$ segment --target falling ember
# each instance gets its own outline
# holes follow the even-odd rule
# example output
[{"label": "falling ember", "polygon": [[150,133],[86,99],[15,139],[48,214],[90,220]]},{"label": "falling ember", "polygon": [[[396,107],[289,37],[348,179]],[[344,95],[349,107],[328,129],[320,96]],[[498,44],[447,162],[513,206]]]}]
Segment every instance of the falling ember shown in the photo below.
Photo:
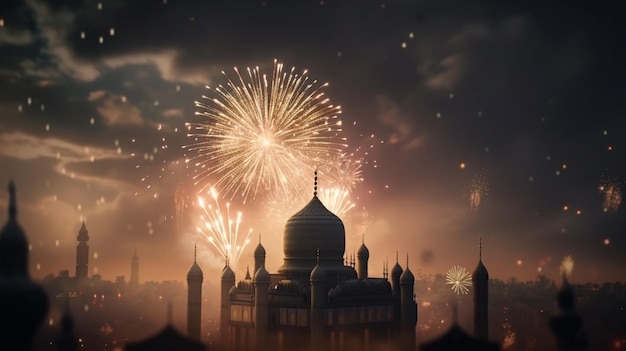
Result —
[{"label": "falling ember", "polygon": [[560,269],[561,275],[565,278],[569,278],[573,269],[574,265],[574,260],[572,256],[568,255],[569,256],[565,256],[561,264]]},{"label": "falling ember", "polygon": [[469,290],[468,288],[472,285],[472,277],[470,273],[463,267],[459,266],[454,266],[448,270],[446,274],[446,284],[450,284],[452,289],[457,295],[464,294],[468,294]]},{"label": "falling ember", "polygon": [[222,213],[222,209],[218,200],[218,193],[213,187],[206,193],[212,198],[213,203],[207,204],[201,196],[198,197],[198,204],[204,213],[200,216],[201,226],[197,226],[197,231],[204,236],[207,240],[224,259],[228,259],[233,267],[236,267],[239,259],[243,251],[250,241],[249,237],[252,232],[252,227],[244,234],[240,235],[239,231],[243,215],[239,211],[234,219],[231,216],[230,203],[226,203],[226,214]]},{"label": "falling ember", "polygon": [[233,198],[236,194],[244,199],[256,197],[261,190],[275,189],[289,195],[300,188],[298,180],[310,179],[306,176],[318,164],[344,153],[346,146],[346,139],[340,136],[342,129],[338,116],[341,112],[340,107],[330,104],[322,89],[327,86],[309,78],[306,71],[297,74],[294,68],[284,71],[283,64],[275,61],[273,73],[268,76],[258,68],[246,68],[246,74],[242,74],[235,68],[234,80],[222,71],[227,83],[213,88],[208,87],[210,95],[196,102],[197,115],[203,118],[202,122],[188,123],[189,135],[194,142],[184,148],[196,153],[191,159],[198,172],[194,178],[195,182],[205,189],[207,177],[217,177],[217,185]]}]

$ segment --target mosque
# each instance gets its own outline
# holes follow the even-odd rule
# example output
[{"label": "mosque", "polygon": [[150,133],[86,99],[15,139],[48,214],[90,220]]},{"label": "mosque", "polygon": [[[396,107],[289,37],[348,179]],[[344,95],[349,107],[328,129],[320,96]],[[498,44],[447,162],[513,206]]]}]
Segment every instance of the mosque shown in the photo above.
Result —
[{"label": "mosque", "polygon": [[[371,277],[368,273],[369,250],[363,242],[357,252],[355,261],[344,263],[345,243],[345,231],[343,221],[327,209],[317,196],[317,176],[314,194],[310,202],[287,221],[284,233],[284,264],[274,273],[268,272],[265,266],[266,252],[260,241],[254,252],[254,276],[247,272],[245,279],[237,282],[233,271],[227,262],[221,277],[221,304],[220,327],[222,349],[237,350],[272,349],[279,350],[295,350],[304,348],[309,342],[320,349],[327,348],[331,350],[366,349],[377,343],[393,343],[396,348],[402,350],[416,350],[416,336],[417,308],[414,291],[414,277],[407,264],[404,270],[397,261],[391,271],[391,284],[387,278],[387,271],[382,279]],[[199,334],[199,308],[202,273],[195,261],[188,274],[189,297],[188,324],[189,336]]]}]

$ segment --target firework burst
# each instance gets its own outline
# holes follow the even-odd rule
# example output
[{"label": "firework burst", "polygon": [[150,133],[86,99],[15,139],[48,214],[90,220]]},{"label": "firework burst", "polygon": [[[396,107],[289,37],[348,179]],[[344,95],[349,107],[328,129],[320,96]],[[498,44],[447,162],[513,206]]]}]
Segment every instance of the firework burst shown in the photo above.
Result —
[{"label": "firework burst", "polygon": [[481,173],[477,173],[472,179],[470,185],[470,207],[473,213],[478,212],[482,199],[488,195],[489,186],[485,175]]},{"label": "firework burst", "polygon": [[571,275],[572,271],[574,267],[574,261],[573,256],[569,255],[564,257],[560,266],[560,272],[562,276],[563,277],[568,279]]},{"label": "firework burst", "polygon": [[315,166],[335,157],[339,157],[347,146],[345,138],[341,137],[340,107],[331,104],[322,91],[327,85],[308,78],[306,70],[301,74],[296,73],[294,68],[288,71],[282,69],[284,65],[275,61],[273,73],[270,78],[257,67],[253,69],[247,68],[243,75],[235,67],[235,80],[222,72],[228,82],[215,88],[208,87],[211,96],[203,96],[203,100],[196,102],[197,113],[204,121],[197,123],[188,123],[188,136],[193,138],[193,143],[185,147],[196,154],[187,160],[193,163],[199,173],[193,178],[201,187],[211,177],[217,177],[215,184],[233,197],[240,194],[245,200],[249,197],[253,198],[262,190],[279,190],[288,196],[301,188],[299,180],[306,179]]},{"label": "firework burst", "polygon": [[446,274],[446,284],[451,285],[452,290],[458,295],[462,294],[466,294],[469,292],[469,288],[472,284],[472,277],[470,273],[463,267],[459,266],[454,266],[448,270]]},{"label": "firework burst", "polygon": [[607,213],[616,213],[620,206],[622,201],[621,181],[607,177],[603,179],[598,187],[598,190],[601,196],[603,197],[602,206],[603,211]]},{"label": "firework burst", "polygon": [[223,258],[228,259],[235,268],[239,259],[243,251],[250,241],[251,228],[241,236],[239,231],[243,215],[239,211],[234,219],[231,216],[230,203],[226,203],[226,212],[224,216],[222,209],[218,200],[218,193],[213,187],[207,193],[214,202],[207,204],[202,197],[198,196],[198,204],[204,213],[200,216],[201,226],[197,227],[197,231],[204,237]]}]

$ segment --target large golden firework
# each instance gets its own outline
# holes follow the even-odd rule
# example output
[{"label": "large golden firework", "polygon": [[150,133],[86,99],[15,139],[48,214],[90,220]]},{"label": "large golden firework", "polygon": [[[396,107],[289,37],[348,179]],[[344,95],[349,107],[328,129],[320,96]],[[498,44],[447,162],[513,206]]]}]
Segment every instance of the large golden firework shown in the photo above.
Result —
[{"label": "large golden firework", "polygon": [[204,188],[208,179],[231,197],[237,196],[254,198],[262,190],[281,191],[287,195],[302,189],[301,181],[308,183],[314,167],[340,157],[346,149],[346,139],[341,136],[342,128],[338,116],[341,112],[340,106],[332,105],[322,91],[327,85],[308,78],[307,71],[297,74],[294,68],[286,72],[282,63],[274,61],[273,74],[269,77],[258,68],[248,68],[243,76],[235,67],[235,80],[222,71],[227,82],[214,88],[208,87],[210,94],[196,103],[197,115],[204,119],[200,122],[187,124],[189,137],[194,141],[185,147],[194,154],[187,160],[195,166],[198,172],[194,177],[196,184]]}]

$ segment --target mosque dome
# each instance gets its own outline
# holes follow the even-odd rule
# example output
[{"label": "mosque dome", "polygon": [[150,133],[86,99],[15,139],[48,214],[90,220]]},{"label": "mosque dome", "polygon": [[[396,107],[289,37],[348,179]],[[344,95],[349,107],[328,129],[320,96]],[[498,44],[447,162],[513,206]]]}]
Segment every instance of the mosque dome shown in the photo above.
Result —
[{"label": "mosque dome", "polygon": [[188,272],[187,277],[188,280],[202,280],[203,278],[203,272],[195,260]]},{"label": "mosque dome", "polygon": [[413,274],[407,266],[407,269],[401,274],[400,279],[400,283],[414,283],[414,276]]},{"label": "mosque dome", "polygon": [[231,268],[228,265],[223,269],[221,279],[222,282],[229,281],[234,281],[235,279],[235,275]]},{"label": "mosque dome", "polygon": [[270,275],[268,271],[262,266],[261,266],[254,275],[254,280],[253,278],[254,283],[269,283],[270,281]]},{"label": "mosque dome", "polygon": [[345,229],[342,221],[324,206],[317,196],[314,196],[308,204],[288,220],[285,227],[284,240],[285,269],[290,267],[290,261],[305,261],[309,270],[315,265],[316,259],[316,250],[319,249],[320,255],[320,261],[331,263],[343,264],[343,257],[345,249]]}]

